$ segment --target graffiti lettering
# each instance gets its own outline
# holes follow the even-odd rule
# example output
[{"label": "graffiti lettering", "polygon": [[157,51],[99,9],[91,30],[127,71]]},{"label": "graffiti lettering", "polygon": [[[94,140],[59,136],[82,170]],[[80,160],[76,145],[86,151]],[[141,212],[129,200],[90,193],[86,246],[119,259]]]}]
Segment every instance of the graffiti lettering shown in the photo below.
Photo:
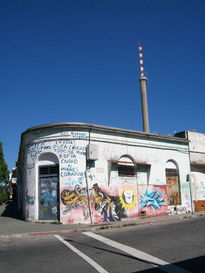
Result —
[{"label": "graffiti lettering", "polygon": [[73,144],[73,141],[71,140],[59,140],[55,141],[56,146],[57,145],[62,145],[60,144],[64,145],[69,144]]},{"label": "graffiti lettering", "polygon": [[63,164],[77,164],[78,162],[78,160],[76,159],[62,159],[61,162]]},{"label": "graffiti lettering", "polygon": [[74,138],[87,139],[88,138],[88,134],[83,132],[71,132],[71,136]]},{"label": "graffiti lettering", "polygon": [[57,140],[53,146],[54,151],[57,153],[66,153],[68,149],[68,147],[72,144],[73,144],[72,140],[58,140],[58,142]]},{"label": "graffiti lettering", "polygon": [[[61,155],[61,159],[60,162],[62,167],[61,168],[60,175],[62,178],[72,176],[72,177],[75,176],[83,177],[85,176],[84,171],[80,171],[78,168],[79,163],[79,159],[77,159],[77,154],[80,154],[85,155],[86,151],[86,147],[84,146],[73,145],[73,143],[71,140],[70,143],[72,145],[67,145],[64,143],[63,143],[59,145],[63,145],[62,148],[63,150],[67,150]],[[82,185],[82,180],[81,182],[79,181],[78,185]]]},{"label": "graffiti lettering", "polygon": [[28,149],[28,156],[29,154],[31,158],[34,162],[36,160],[37,156],[43,152],[44,151],[51,150],[51,146],[50,145],[46,145],[44,140],[43,142],[37,143],[32,144]]},{"label": "graffiti lettering", "polygon": [[61,132],[61,135],[65,135],[72,138],[77,139],[88,139],[88,133],[82,132]]},{"label": "graffiti lettering", "polygon": [[68,165],[68,167],[62,167],[61,169],[62,171],[66,171],[77,172],[78,170],[78,168],[76,167],[72,167],[72,165]]},{"label": "graffiti lettering", "polygon": [[144,194],[140,194],[140,202],[141,204],[140,209],[144,208],[145,207],[151,207],[154,213],[156,213],[156,209],[160,209],[160,206],[165,205],[166,205],[163,201],[165,200],[162,198],[160,198],[162,195],[160,191],[158,194],[156,194],[158,190],[156,187],[153,192],[149,193],[148,194],[148,188]]},{"label": "graffiti lettering", "polygon": [[76,176],[83,176],[84,174],[84,172],[80,172],[78,171],[74,172],[66,171],[61,171],[60,176],[61,174],[61,177]]},{"label": "graffiti lettering", "polygon": [[83,181],[79,179],[78,181],[74,180],[70,181],[65,183],[66,186],[75,186],[76,184],[83,185]]}]

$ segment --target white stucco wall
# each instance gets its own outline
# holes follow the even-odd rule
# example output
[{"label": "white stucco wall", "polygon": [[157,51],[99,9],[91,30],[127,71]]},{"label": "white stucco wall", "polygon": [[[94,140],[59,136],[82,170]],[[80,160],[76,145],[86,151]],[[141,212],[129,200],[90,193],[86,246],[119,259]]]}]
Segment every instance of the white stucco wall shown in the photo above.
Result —
[{"label": "white stucco wall", "polygon": [[205,162],[205,134],[196,132],[194,131],[188,131],[188,138],[190,142],[189,144],[190,150],[190,158],[191,162]]},{"label": "white stucco wall", "polygon": [[[59,194],[65,189],[73,189],[77,185],[83,188],[87,188],[91,193],[92,186],[96,184],[107,190],[107,193],[112,195],[115,191],[119,193],[118,187],[140,187],[138,194],[146,189],[148,185],[153,189],[155,185],[165,187],[166,183],[166,179],[165,170],[167,161],[172,160],[177,164],[179,171],[180,186],[182,205],[181,203],[182,210],[191,210],[189,185],[186,181],[186,177],[190,172],[190,168],[187,143],[172,140],[168,138],[163,139],[153,136],[139,135],[120,133],[115,131],[103,132],[103,130],[79,130],[75,128],[58,128],[58,126],[53,128],[42,129],[31,131],[24,136],[24,157],[23,161],[24,167],[23,181],[25,192],[25,208],[26,219],[32,221],[37,221],[39,213],[38,208],[38,168],[40,164],[46,163],[52,164],[52,162],[39,161],[41,154],[51,154],[55,155],[59,163]],[[122,155],[128,155],[133,158],[136,163],[143,163],[150,166],[150,172],[147,178],[142,174],[135,177],[119,177],[113,167],[112,162],[119,160]],[[89,143],[97,145],[99,150],[99,158],[89,165],[86,171],[86,148]],[[85,219],[75,213],[68,219],[68,214],[63,213],[64,207],[61,202],[60,209],[60,219],[61,223],[78,222],[90,223],[89,217]],[[83,213],[86,214],[90,208],[88,206]],[[140,212],[134,211],[132,215]]]},{"label": "white stucco wall", "polygon": [[191,171],[191,176],[192,188],[193,198],[195,205],[195,210],[198,211],[204,210],[205,212],[205,134],[196,132],[194,131],[188,131],[187,133],[188,135],[190,151]]}]

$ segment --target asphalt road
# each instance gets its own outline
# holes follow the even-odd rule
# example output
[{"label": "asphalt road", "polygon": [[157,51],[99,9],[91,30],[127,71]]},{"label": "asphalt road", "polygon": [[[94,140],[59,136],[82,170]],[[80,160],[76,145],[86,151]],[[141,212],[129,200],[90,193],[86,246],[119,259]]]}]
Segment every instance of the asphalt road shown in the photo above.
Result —
[{"label": "asphalt road", "polygon": [[26,273],[30,272],[41,273],[81,272],[85,273],[90,272],[96,272],[107,273],[105,272],[120,273],[143,272],[148,273],[161,272],[180,273],[193,272],[200,273],[205,272],[205,217],[199,217],[170,223],[156,223],[152,225],[140,226],[109,230],[103,230],[96,232],[75,233],[56,235],[22,237],[16,238],[5,238],[0,240],[0,272],[5,273]]}]

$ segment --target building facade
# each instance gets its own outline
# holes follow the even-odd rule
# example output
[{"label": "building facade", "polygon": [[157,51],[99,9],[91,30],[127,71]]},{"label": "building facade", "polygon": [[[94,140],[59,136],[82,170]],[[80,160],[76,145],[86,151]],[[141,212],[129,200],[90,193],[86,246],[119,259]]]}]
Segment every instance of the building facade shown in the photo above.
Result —
[{"label": "building facade", "polygon": [[189,142],[190,166],[191,166],[191,184],[192,194],[194,206],[194,211],[198,212],[201,211],[205,211],[205,134],[201,133],[198,132],[194,130],[189,130],[191,131],[185,131],[175,134],[179,137],[186,138]]},{"label": "building facade", "polygon": [[192,208],[189,184],[186,179],[190,174],[189,147],[186,139],[108,127],[82,123],[59,123],[34,127],[22,133],[18,162],[18,205],[24,218],[29,221],[59,221],[64,224],[81,223],[97,223],[113,221],[120,221],[125,218],[166,215],[170,213],[183,213],[190,212]]}]

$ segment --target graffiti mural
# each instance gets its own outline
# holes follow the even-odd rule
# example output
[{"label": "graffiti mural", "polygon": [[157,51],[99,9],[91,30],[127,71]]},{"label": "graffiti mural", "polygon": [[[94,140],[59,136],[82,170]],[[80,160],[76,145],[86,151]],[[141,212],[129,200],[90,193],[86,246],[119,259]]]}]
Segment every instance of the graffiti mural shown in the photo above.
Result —
[{"label": "graffiti mural", "polygon": [[158,192],[158,188],[156,188],[150,193],[148,193],[148,188],[147,188],[144,194],[140,194],[140,200],[141,206],[140,204],[140,209],[142,209],[146,207],[151,207],[154,213],[156,213],[156,209],[161,209],[159,208],[163,205],[166,205],[165,201],[164,203],[164,198],[162,198],[162,193],[160,192]]},{"label": "graffiti mural", "polygon": [[138,196],[138,187],[135,185],[110,185],[109,187],[103,184],[94,183],[90,188],[84,187],[77,185],[74,187],[66,188],[62,189],[60,196],[61,198],[61,204],[62,218],[65,223],[91,223],[110,222],[117,221],[121,221],[122,218],[130,218],[139,216],[142,209],[146,210],[146,216],[161,215],[167,215],[167,205],[166,186],[159,185],[156,187],[153,185],[140,187],[140,193]]},{"label": "graffiti mural", "polygon": [[125,210],[129,210],[131,209],[135,206],[136,202],[136,193],[134,189],[132,188],[134,187],[122,187],[122,189],[120,193],[120,200],[123,208],[127,209]]},{"label": "graffiti mural", "polygon": [[66,207],[63,212],[63,214],[65,214],[69,212],[73,209],[76,209],[82,206],[83,210],[84,219],[87,219],[89,216],[88,194],[87,188],[83,188],[81,189],[79,185],[76,185],[74,189],[75,190],[63,190],[61,193],[61,200],[62,202]]},{"label": "graffiti mural", "polygon": [[93,185],[92,189],[92,193],[94,205],[95,210],[101,215],[102,219],[103,222],[118,221],[122,220],[121,219],[121,215],[122,207],[119,197],[109,195],[100,189],[97,183]]}]

